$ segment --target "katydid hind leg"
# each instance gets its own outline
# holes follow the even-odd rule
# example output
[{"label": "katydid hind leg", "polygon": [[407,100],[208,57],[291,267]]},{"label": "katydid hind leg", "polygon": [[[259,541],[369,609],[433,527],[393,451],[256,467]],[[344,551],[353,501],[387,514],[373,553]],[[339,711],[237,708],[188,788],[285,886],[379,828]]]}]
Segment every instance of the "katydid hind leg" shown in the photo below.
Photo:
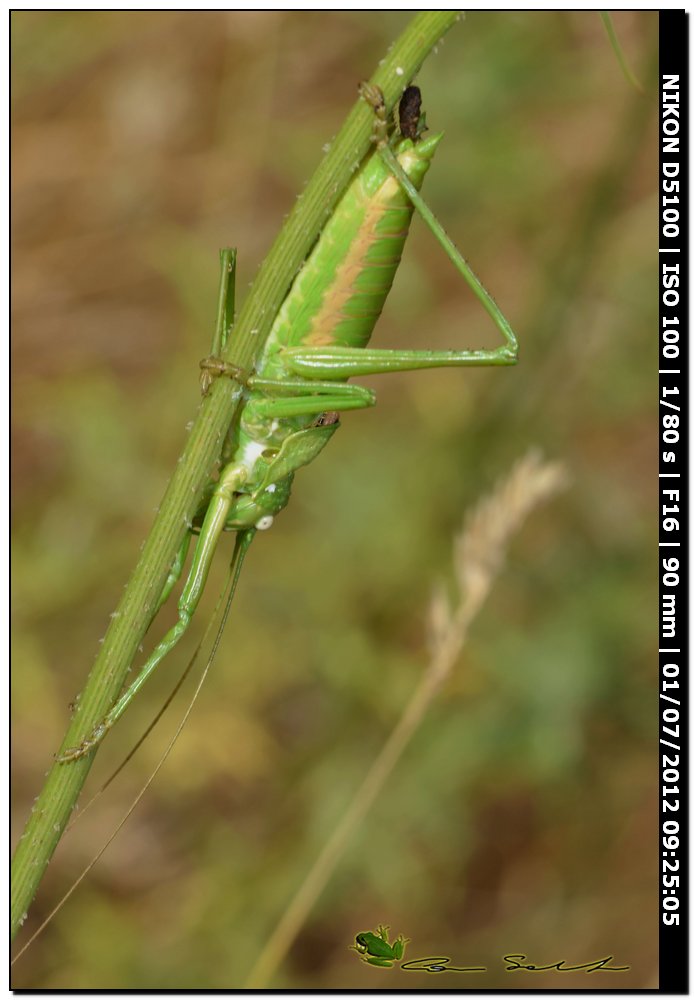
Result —
[{"label": "katydid hind leg", "polygon": [[369,84],[360,84],[360,94],[373,107],[375,124],[374,141],[378,152],[386,166],[398,181],[415,208],[426,223],[446,254],[478,299],[504,338],[506,352],[515,359],[518,351],[517,338],[508,321],[490,294],[455,245],[404,170],[386,140],[385,104],[380,89]]},{"label": "katydid hind leg", "polygon": [[439,244],[480,302],[504,338],[504,347],[510,357],[517,358],[518,348],[517,338],[510,324],[497,304],[453,242],[420,193],[411,182],[388,146],[380,143],[378,151],[385,164],[395,176],[412,202],[419,214],[428,226]]},{"label": "katydid hind leg", "polygon": [[284,363],[290,371],[305,378],[336,379],[430,368],[508,366],[516,363],[516,358],[505,346],[492,350],[406,350],[330,346],[326,347],[293,347],[284,349],[282,356]]}]

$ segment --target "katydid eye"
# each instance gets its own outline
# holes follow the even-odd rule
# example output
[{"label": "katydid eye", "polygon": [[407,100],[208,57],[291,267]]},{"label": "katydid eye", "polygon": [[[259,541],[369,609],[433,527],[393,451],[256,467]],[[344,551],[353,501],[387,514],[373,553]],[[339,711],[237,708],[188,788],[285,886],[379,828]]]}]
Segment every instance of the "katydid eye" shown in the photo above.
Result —
[{"label": "katydid eye", "polygon": [[271,515],[265,515],[259,519],[256,523],[256,529],[261,531],[269,529],[273,525],[274,517]]}]

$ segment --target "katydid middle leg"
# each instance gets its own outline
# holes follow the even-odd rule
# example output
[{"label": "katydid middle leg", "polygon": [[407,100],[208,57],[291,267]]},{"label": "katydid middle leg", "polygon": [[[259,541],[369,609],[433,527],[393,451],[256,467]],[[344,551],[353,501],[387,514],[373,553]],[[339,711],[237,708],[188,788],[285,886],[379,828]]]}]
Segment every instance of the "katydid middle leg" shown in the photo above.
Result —
[{"label": "katydid middle leg", "polygon": [[314,416],[329,411],[342,412],[370,407],[375,404],[375,394],[370,390],[361,386],[344,384],[331,380],[332,370],[327,372],[326,381],[318,381],[308,378],[278,380],[252,377],[248,381],[249,386],[263,394],[254,398],[247,406],[251,420],[254,415],[268,419],[281,419],[287,417]]},{"label": "katydid middle leg", "polygon": [[218,297],[217,315],[210,355],[201,362],[201,394],[206,395],[216,374],[224,373],[229,375],[229,366],[222,361],[220,356],[229,338],[234,321],[235,301],[235,278],[237,254],[236,249],[227,247],[220,250],[220,277]]}]

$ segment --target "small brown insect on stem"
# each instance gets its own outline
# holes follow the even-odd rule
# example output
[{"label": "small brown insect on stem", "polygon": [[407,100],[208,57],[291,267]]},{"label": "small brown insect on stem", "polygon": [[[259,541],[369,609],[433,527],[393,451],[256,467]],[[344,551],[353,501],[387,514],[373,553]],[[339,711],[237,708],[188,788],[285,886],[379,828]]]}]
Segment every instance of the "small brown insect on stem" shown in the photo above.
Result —
[{"label": "small brown insect on stem", "polygon": [[416,141],[419,136],[419,131],[421,104],[421,90],[416,86],[408,86],[403,93],[399,105],[398,113],[399,119],[399,129],[402,136]]}]

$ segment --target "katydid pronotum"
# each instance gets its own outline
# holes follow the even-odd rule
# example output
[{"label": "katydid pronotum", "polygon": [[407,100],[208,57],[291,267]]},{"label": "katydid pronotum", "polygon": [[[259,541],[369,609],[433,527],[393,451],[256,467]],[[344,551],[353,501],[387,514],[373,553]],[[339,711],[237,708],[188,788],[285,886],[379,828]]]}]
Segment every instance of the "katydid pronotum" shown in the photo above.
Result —
[{"label": "katydid pronotum", "polygon": [[[230,377],[240,383],[246,396],[240,418],[229,431],[222,457],[223,465],[218,481],[210,487],[193,525],[199,532],[189,573],[178,603],[178,619],[102,721],[86,739],[57,757],[62,764],[73,761],[96,748],[158,665],[184,635],[200,599],[221,533],[226,530],[237,531],[233,570],[235,580],[256,531],[269,528],[275,516],[287,505],[295,472],[318,455],[335,432],[342,412],[373,406],[374,392],[346,382],[353,376],[438,367],[512,365],[517,361],[517,339],[506,319],[418,193],[442,135],[425,136],[418,88],[406,88],[400,106],[400,128],[389,127],[382,92],[369,84],[361,84],[361,95],[374,109],[374,148],[355,174],[283,302],[253,374],[246,375],[217,357],[233,321],[235,250],[221,251],[220,305],[212,355],[201,363],[203,392],[214,377]],[[367,346],[394,278],[415,207],[502,334],[503,344],[493,350],[378,350]],[[190,540],[189,534],[173,565],[157,608],[165,602],[181,573]]]}]

